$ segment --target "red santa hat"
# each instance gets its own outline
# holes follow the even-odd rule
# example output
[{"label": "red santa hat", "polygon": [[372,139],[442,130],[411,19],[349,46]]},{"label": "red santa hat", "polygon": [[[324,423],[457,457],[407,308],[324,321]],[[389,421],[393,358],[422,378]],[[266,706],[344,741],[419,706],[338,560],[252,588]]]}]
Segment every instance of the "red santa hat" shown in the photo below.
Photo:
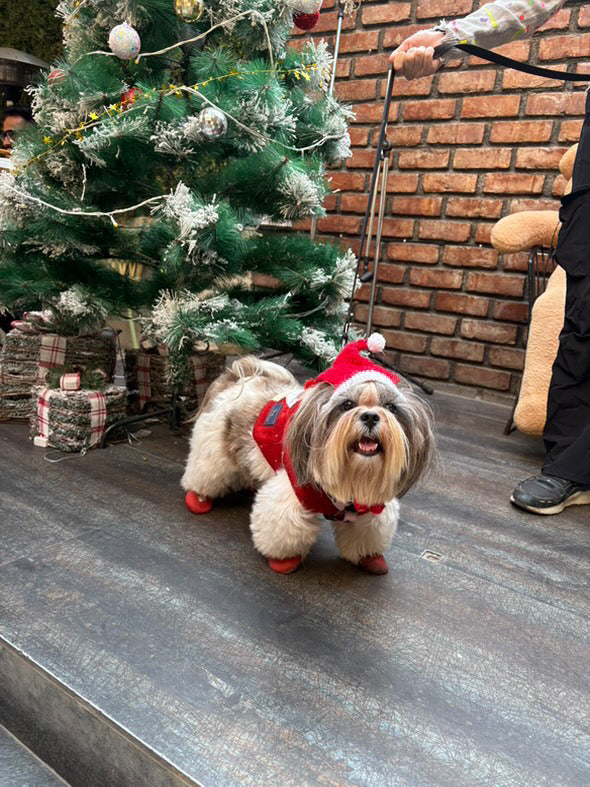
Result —
[{"label": "red santa hat", "polygon": [[368,357],[361,355],[361,351],[375,352],[382,352],[385,347],[385,340],[382,335],[375,333],[368,338],[347,344],[342,350],[329,368],[313,379],[307,382],[305,387],[307,388],[321,382],[325,382],[340,390],[345,390],[360,382],[381,382],[393,387],[399,383],[399,376],[373,363]]}]

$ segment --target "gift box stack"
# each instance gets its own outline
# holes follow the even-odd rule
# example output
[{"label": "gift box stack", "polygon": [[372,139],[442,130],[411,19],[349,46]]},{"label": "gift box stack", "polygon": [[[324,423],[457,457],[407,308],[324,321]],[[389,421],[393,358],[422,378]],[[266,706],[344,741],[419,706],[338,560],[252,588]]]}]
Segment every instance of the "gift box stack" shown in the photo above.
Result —
[{"label": "gift box stack", "polygon": [[[125,371],[128,390],[137,392],[139,403],[139,409],[143,410],[148,403],[158,406],[169,404],[174,394],[174,387],[170,381],[170,362],[165,347],[152,345],[149,341],[142,343],[142,350],[128,350],[125,354]],[[209,386],[225,369],[226,356],[217,352],[203,351],[192,355],[190,359],[191,376],[181,385],[176,393],[182,397],[184,406],[187,411],[195,411],[201,403]]]},{"label": "gift box stack", "polygon": [[35,446],[52,448],[67,452],[84,452],[100,443],[105,430],[126,416],[127,404],[127,389],[109,384],[101,389],[94,383],[91,388],[82,388],[82,384],[89,385],[88,381],[79,373],[64,373],[59,378],[59,387],[55,388],[40,386],[34,388],[35,409],[31,417],[31,435]]},{"label": "gift box stack", "polygon": [[0,420],[15,419],[28,420],[32,414],[34,402],[32,397],[33,387],[44,384],[48,370],[56,368],[81,369],[98,368],[103,371],[108,382],[113,381],[116,359],[115,339],[113,333],[105,332],[88,336],[64,336],[39,329],[37,321],[24,319],[13,323],[13,329],[6,335],[0,358]]}]

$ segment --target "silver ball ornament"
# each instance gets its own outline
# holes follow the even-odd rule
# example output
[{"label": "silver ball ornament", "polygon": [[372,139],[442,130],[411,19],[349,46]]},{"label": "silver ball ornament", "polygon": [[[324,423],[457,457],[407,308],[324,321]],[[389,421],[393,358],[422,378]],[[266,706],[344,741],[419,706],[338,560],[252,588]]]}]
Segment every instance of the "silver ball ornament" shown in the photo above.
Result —
[{"label": "silver ball ornament", "polygon": [[203,109],[199,114],[199,129],[202,135],[208,139],[217,139],[225,135],[228,127],[228,120],[224,113],[220,110],[210,106]]},{"label": "silver ball ornament", "polygon": [[204,13],[204,4],[203,0],[175,0],[174,3],[175,13],[184,21],[188,23],[193,23],[198,21]]},{"label": "silver ball ornament", "polygon": [[130,60],[137,56],[140,52],[141,44],[139,35],[135,29],[126,23],[123,23],[113,28],[110,32],[108,42],[110,48],[115,55],[123,60]]}]

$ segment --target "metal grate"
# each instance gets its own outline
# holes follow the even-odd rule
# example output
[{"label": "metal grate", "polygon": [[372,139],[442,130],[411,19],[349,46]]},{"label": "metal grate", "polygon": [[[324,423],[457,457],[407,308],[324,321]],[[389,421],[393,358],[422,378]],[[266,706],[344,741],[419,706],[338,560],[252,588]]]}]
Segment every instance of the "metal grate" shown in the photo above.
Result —
[{"label": "metal grate", "polygon": [[420,558],[421,558],[430,562],[440,562],[445,560],[445,556],[443,554],[430,550],[426,549],[420,554]]}]

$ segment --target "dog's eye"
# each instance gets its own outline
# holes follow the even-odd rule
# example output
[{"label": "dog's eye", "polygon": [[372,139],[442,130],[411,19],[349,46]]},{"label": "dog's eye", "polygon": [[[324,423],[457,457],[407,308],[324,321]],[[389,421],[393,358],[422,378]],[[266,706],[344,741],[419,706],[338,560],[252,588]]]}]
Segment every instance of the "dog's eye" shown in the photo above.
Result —
[{"label": "dog's eye", "polygon": [[397,405],[393,402],[389,402],[385,404],[385,408],[389,410],[392,413],[396,413],[398,409]]},{"label": "dog's eye", "polygon": [[349,410],[355,407],[355,403],[351,400],[347,398],[340,406],[341,409],[345,411]]}]

